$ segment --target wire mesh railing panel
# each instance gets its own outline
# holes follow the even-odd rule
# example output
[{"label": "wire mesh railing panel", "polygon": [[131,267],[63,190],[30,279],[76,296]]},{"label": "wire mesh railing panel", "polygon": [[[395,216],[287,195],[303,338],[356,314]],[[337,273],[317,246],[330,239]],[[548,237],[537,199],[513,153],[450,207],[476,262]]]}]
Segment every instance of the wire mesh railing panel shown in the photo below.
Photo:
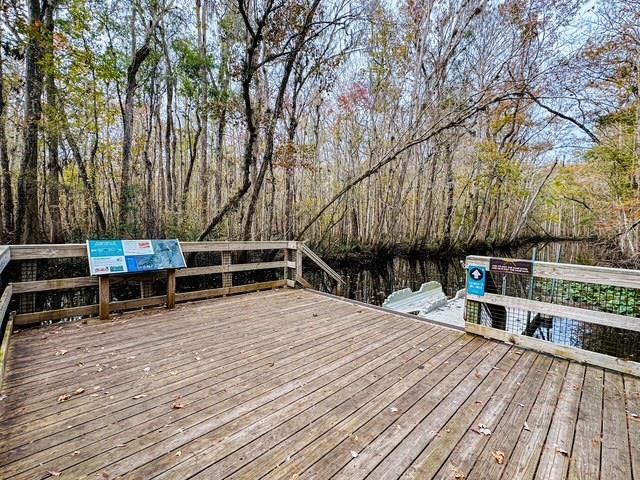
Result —
[{"label": "wire mesh railing panel", "polygon": [[563,345],[613,356],[627,360],[640,361],[640,333],[622,329],[593,324],[573,319],[548,315],[504,306],[468,300],[466,304],[465,320],[471,323],[493,328],[517,335],[521,335],[551,342],[558,345]]},{"label": "wire mesh railing panel", "polygon": [[[640,328],[640,279],[637,288],[607,284],[607,278],[603,276],[602,283],[584,282],[559,278],[535,277],[535,269],[532,275],[487,271],[485,292],[500,296],[500,301],[476,297],[466,301],[465,320],[470,323],[492,328],[512,334],[535,338],[556,344],[604,354],[640,363],[640,333],[632,327],[636,320]],[[631,326],[627,329],[608,326],[605,317],[599,317],[596,312],[619,315],[631,320]],[[540,311],[529,311],[534,305],[518,305],[519,301],[511,302],[509,298],[530,300],[555,306],[548,308],[555,314],[545,313],[545,305],[536,305]],[[581,310],[580,312],[558,311],[557,305]],[[562,277],[562,265],[558,264],[558,277]],[[577,315],[580,320],[557,314]],[[593,322],[586,321],[593,315]]]}]

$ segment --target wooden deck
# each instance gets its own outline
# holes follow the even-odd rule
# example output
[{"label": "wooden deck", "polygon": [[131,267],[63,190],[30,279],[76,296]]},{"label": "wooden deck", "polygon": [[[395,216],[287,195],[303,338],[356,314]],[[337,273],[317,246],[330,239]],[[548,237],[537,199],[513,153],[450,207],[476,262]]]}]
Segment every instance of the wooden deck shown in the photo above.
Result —
[{"label": "wooden deck", "polygon": [[457,479],[615,479],[640,478],[640,379],[537,353],[302,290],[285,289],[230,297],[121,316],[112,322],[42,327],[13,334],[0,409],[0,478],[126,479],[356,479],[427,478]]}]

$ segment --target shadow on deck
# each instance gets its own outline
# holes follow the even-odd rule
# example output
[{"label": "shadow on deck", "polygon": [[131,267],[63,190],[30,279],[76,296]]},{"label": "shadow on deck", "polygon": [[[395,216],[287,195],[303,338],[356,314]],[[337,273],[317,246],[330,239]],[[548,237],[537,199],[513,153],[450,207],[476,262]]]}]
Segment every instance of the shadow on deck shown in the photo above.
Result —
[{"label": "shadow on deck", "polygon": [[572,362],[304,290],[282,289],[181,305],[174,310],[152,310],[124,315],[108,322],[75,323],[24,330],[12,336],[0,410],[0,479],[82,478],[173,479],[413,478],[420,479],[631,478],[640,474],[640,379]]}]

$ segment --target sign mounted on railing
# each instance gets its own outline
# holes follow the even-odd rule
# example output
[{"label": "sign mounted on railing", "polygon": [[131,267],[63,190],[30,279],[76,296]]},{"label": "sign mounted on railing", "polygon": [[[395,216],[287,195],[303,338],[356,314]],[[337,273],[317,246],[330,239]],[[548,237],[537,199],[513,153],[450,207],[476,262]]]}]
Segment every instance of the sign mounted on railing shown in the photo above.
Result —
[{"label": "sign mounted on railing", "polygon": [[486,284],[486,269],[480,266],[470,265],[467,269],[467,293],[473,295],[484,296],[485,292]]},{"label": "sign mounted on railing", "polygon": [[186,264],[179,241],[175,239],[169,240],[87,240],[87,250],[91,275],[121,274],[128,273],[137,273],[186,268]]},{"label": "sign mounted on railing", "polygon": [[490,271],[499,273],[523,275],[532,275],[533,271],[533,262],[526,260],[514,260],[498,258],[490,258],[489,263],[490,267]]}]

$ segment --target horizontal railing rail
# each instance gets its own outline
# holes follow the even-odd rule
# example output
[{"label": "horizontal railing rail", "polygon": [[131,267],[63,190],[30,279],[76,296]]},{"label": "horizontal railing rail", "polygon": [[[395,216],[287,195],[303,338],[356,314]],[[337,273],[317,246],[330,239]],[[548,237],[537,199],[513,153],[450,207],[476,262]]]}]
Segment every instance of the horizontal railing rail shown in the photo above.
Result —
[{"label": "horizontal railing rail", "polygon": [[[486,292],[474,294],[467,292],[465,306],[466,331],[480,335],[517,344],[563,357],[640,376],[640,271],[627,269],[473,256],[467,256],[466,261],[467,269],[476,266],[486,268]],[[521,270],[504,268],[516,264]]]},{"label": "horizontal railing rail", "polygon": [[[264,241],[256,242],[215,241],[211,242],[181,242],[182,249],[186,254],[221,253],[221,265],[192,266],[167,274],[160,272],[122,276],[110,276],[107,286],[100,277],[84,276],[38,280],[23,274],[21,280],[8,285],[0,300],[0,313],[4,319],[12,297],[38,294],[88,288],[99,288],[98,303],[29,311],[18,311],[14,319],[15,325],[26,325],[69,318],[92,316],[99,314],[104,317],[109,313],[165,304],[172,306],[174,302],[188,301],[259,290],[300,285],[307,288],[311,285],[302,277],[302,261],[304,254],[338,283],[345,283],[342,278],[303,243],[294,241]],[[33,262],[58,259],[87,259],[86,243],[75,244],[15,245],[0,247],[0,273],[11,262]],[[142,296],[138,298],[123,300],[112,300],[109,285],[117,286],[121,282],[139,281],[147,283],[167,280],[167,294]],[[222,275],[222,286],[214,288],[203,288],[180,292],[175,292],[175,279],[216,274]],[[238,285],[233,283],[233,273],[281,269],[283,274],[281,279]],[[233,252],[269,251],[267,250],[283,250],[283,260],[232,263]]]}]

